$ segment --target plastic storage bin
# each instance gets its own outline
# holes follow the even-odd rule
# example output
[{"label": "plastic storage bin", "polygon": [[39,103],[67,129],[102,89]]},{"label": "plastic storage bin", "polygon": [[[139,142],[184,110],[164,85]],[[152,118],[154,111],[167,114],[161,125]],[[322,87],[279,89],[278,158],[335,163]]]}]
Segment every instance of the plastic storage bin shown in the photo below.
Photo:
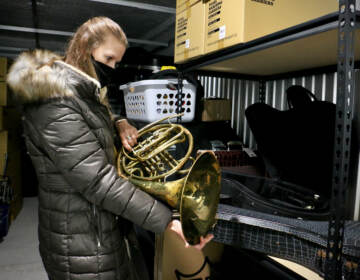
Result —
[{"label": "plastic storage bin", "polygon": [[189,122],[193,120],[195,115],[195,110],[196,90],[195,86],[184,80],[183,82],[182,95],[182,102],[180,112],[178,112],[178,79],[159,79],[157,80],[145,80],[126,84],[120,86],[120,90],[124,90],[124,99],[127,118],[140,121],[151,122],[182,112],[185,114],[181,117],[181,122]]}]

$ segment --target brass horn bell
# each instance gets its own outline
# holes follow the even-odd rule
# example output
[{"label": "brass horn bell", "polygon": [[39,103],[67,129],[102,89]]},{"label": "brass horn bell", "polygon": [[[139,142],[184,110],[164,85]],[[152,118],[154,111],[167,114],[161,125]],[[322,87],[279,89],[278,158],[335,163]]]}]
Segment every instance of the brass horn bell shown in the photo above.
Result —
[{"label": "brass horn bell", "polygon": [[[200,243],[200,237],[205,235],[216,225],[216,214],[219,201],[221,182],[221,172],[219,164],[213,152],[202,152],[195,160],[191,167],[187,170],[183,178],[169,182],[159,181],[159,174],[154,175],[155,179],[151,179],[151,175],[143,179],[145,173],[141,172],[142,176],[129,174],[123,169],[124,165],[124,149],[118,154],[117,165],[119,175],[127,179],[136,186],[166,203],[171,207],[179,211],[183,231],[185,238],[189,244],[194,245]],[[135,166],[134,161],[138,161],[135,165],[141,165],[141,160],[136,155],[125,165]],[[145,130],[156,131],[153,127],[158,123],[170,118],[169,117],[147,126]],[[148,143],[148,139],[139,144],[143,149],[146,144],[151,146],[151,152],[155,151],[152,143]],[[162,147],[167,146],[167,141],[159,141],[162,143],[156,149],[163,154]],[[149,159],[147,158],[144,164],[148,170]],[[164,175],[173,171],[163,170]],[[156,159],[163,158],[163,156],[155,155]],[[144,130],[140,130],[139,135],[144,134]],[[178,171],[178,166],[171,166]],[[169,136],[172,142],[174,136]],[[177,124],[169,124],[172,125],[181,126]],[[187,153],[187,159],[190,153]],[[182,165],[185,163],[181,160]],[[136,172],[139,171],[137,166]],[[159,125],[163,129],[163,125]],[[132,150],[136,150],[135,146]]]},{"label": "brass horn bell", "polygon": [[212,152],[206,152],[197,157],[188,174],[184,178],[167,183],[143,181],[129,177],[129,181],[143,190],[155,196],[180,212],[180,220],[182,225],[184,236],[190,245],[198,244],[200,240],[200,236],[205,236],[216,223],[215,219],[220,192],[220,169],[216,158]]}]

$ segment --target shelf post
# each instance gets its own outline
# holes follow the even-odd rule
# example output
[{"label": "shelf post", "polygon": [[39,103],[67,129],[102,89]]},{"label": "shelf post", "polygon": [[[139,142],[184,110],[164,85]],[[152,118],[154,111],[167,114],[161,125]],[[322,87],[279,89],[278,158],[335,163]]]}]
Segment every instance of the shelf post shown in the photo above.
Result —
[{"label": "shelf post", "polygon": [[[176,114],[178,114],[182,113],[183,104],[182,106],[183,100],[183,74],[180,70],[178,73],[178,82],[176,100]],[[177,119],[177,123],[181,123],[182,116],[178,116]]]},{"label": "shelf post", "polygon": [[325,269],[325,279],[330,280],[341,279],[342,275],[342,255],[344,231],[345,213],[345,201],[349,180],[349,168],[351,137],[351,131],[353,115],[354,93],[355,82],[354,81],[354,41],[356,21],[355,10],[355,0],[339,0],[338,47],[337,78],[337,91],[336,112],[335,139],[333,163],[332,185],[331,208],[331,213],[329,221]]},{"label": "shelf post", "polygon": [[261,103],[265,103],[266,99],[266,81],[264,80],[259,80],[259,102]]}]

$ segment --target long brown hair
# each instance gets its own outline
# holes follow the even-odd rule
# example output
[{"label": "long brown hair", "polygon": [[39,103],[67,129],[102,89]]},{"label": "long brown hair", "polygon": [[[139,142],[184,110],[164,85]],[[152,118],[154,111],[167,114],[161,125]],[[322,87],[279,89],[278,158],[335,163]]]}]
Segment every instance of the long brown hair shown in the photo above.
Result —
[{"label": "long brown hair", "polygon": [[92,77],[97,78],[95,73],[94,68],[91,62],[91,54],[94,49],[104,42],[105,38],[108,34],[112,34],[121,42],[127,47],[128,46],[128,42],[125,34],[121,27],[115,22],[109,18],[105,17],[93,17],[81,25],[71,39],[69,43],[66,51],[65,62],[74,66]]}]

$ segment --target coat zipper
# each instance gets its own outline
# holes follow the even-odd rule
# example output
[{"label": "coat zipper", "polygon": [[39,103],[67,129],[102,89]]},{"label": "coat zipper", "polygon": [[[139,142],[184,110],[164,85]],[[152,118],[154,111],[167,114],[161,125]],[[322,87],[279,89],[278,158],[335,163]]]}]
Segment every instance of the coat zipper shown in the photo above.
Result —
[{"label": "coat zipper", "polygon": [[100,232],[99,232],[101,225],[99,225],[99,221],[97,213],[96,205],[94,204],[92,204],[93,212],[94,221],[95,233],[96,238],[97,242],[97,246],[99,250],[101,246],[100,237]]},{"label": "coat zipper", "polygon": [[129,257],[130,261],[132,261],[132,256],[131,254],[129,242],[127,237],[125,235],[124,237],[125,243],[126,245],[127,253]]}]

